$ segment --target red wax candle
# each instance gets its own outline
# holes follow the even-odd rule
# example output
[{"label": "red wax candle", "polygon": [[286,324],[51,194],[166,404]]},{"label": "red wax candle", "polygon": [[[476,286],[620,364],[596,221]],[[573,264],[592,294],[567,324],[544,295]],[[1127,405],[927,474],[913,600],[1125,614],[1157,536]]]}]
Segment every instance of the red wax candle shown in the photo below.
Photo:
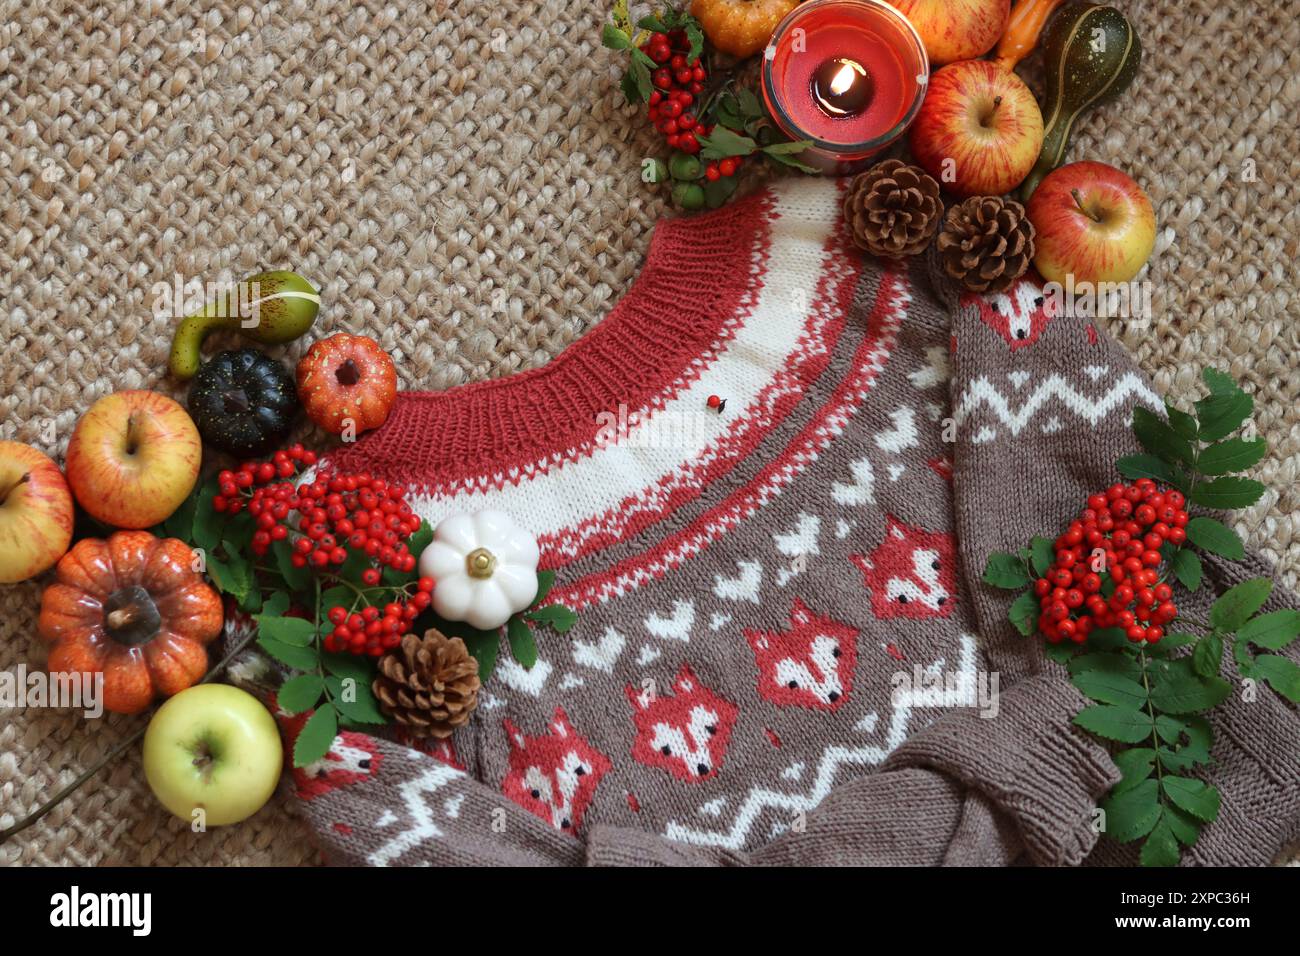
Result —
[{"label": "red wax candle", "polygon": [[898,138],[914,118],[924,96],[929,69],[924,48],[915,30],[902,14],[881,0],[812,0],[791,12],[774,33],[765,53],[762,88],[766,104],[778,127],[790,138],[815,142],[800,158],[839,175],[860,169],[868,158]]}]

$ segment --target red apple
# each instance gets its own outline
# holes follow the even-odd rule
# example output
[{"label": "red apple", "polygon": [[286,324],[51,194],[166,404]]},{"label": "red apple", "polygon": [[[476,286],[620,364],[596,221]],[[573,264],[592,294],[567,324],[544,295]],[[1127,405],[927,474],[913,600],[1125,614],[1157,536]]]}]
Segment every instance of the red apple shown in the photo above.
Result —
[{"label": "red apple", "polygon": [[1005,31],[1010,15],[1010,0],[886,0],[906,16],[919,33],[932,65],[937,65],[980,57],[993,48]]},{"label": "red apple", "polygon": [[34,577],[54,565],[69,548],[73,532],[74,510],[72,496],[62,473],[51,459],[34,447],[10,441],[0,441],[0,584],[11,584]]},{"label": "red apple", "polygon": [[191,418],[179,404],[161,393],[136,390],[115,393],[98,400],[76,425],[66,454],[67,479],[78,502],[92,517],[111,526],[128,529],[145,529],[166,519],[178,508],[196,483],[201,461],[201,438]]},{"label": "red apple", "polygon": [[951,64],[931,76],[929,91],[911,131],[911,147],[916,160],[950,192],[960,196],[1007,194],[1024,180],[1038,159],[1044,136],[1042,114],[1032,92],[1014,73],[1000,69],[988,61],[973,60]]},{"label": "red apple", "polygon": [[1127,174],[1104,163],[1088,161],[1065,165],[1049,173],[1032,193],[1026,212],[1037,232],[1035,266],[1045,279],[1065,285],[1071,275],[1075,283],[1126,282],[1134,278],[1153,252],[1157,225],[1152,204],[1142,188]]}]

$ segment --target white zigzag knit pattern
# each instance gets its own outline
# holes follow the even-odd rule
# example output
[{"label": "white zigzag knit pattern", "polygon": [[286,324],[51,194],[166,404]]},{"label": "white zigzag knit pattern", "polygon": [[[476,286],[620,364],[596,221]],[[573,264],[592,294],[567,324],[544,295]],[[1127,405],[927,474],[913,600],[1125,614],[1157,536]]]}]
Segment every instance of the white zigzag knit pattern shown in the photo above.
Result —
[{"label": "white zigzag knit pattern", "polygon": [[988,378],[982,376],[972,380],[956,403],[953,419],[959,427],[982,407],[987,407],[1010,431],[1013,436],[1019,434],[1041,409],[1048,407],[1068,409],[1094,426],[1117,408],[1125,407],[1126,400],[1133,396],[1158,410],[1164,409],[1160,399],[1135,372],[1121,376],[1110,389],[1095,396],[1085,394],[1060,375],[1054,374],[1041,381],[1018,408],[1012,408],[1012,400],[1000,393]]}]

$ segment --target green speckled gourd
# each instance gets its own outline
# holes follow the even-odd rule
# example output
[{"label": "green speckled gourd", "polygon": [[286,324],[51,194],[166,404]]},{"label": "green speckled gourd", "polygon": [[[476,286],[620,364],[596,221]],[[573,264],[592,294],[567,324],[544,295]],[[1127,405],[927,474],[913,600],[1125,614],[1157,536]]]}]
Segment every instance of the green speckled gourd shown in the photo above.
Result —
[{"label": "green speckled gourd", "polygon": [[[270,271],[248,277],[240,285],[248,292],[229,292],[219,295],[200,312],[184,319],[177,328],[173,340],[169,365],[172,374],[183,381],[192,378],[200,368],[202,341],[212,331],[225,328],[262,345],[284,344],[299,338],[311,328],[318,313],[320,297],[316,289],[302,276],[288,271]],[[256,304],[257,324],[246,326],[245,321],[251,318],[252,303]]]},{"label": "green speckled gourd", "polygon": [[1075,121],[1090,109],[1114,99],[1128,88],[1138,71],[1141,58],[1141,43],[1131,22],[1114,7],[1078,0],[1061,8],[1047,27],[1042,45],[1046,78],[1046,92],[1043,108],[1045,134],[1040,158],[1022,186],[1021,198],[1027,201],[1043,177],[1062,162]]}]

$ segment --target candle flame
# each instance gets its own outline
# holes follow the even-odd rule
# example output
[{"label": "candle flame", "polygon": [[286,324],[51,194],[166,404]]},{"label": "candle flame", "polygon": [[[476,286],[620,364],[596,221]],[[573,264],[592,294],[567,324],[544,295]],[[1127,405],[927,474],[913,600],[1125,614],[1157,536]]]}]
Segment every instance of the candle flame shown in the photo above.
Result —
[{"label": "candle flame", "polygon": [[854,83],[856,71],[862,69],[855,64],[847,62],[837,71],[830,84],[830,92],[836,95],[840,95],[847,91]]}]

